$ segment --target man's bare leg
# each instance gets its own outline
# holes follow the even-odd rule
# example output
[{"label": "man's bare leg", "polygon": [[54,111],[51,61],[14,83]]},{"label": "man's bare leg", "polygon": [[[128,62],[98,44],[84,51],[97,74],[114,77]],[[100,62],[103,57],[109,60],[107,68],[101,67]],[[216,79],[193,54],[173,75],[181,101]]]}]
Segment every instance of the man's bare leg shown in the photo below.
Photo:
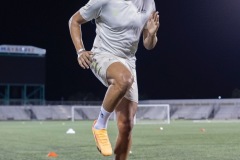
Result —
[{"label": "man's bare leg", "polygon": [[107,80],[109,84],[109,86],[104,98],[100,113],[97,121],[95,125],[95,128],[100,129],[107,128],[107,122],[111,112],[113,112],[116,107],[128,90],[131,86],[134,80],[134,78],[130,71],[121,63],[119,62],[115,62],[108,67],[107,72]]},{"label": "man's bare leg", "polygon": [[99,116],[97,120],[95,121],[92,129],[98,150],[100,151],[102,155],[107,156],[111,155],[112,153],[112,149],[107,133],[107,123],[111,112],[113,112],[115,108],[116,108],[123,98],[123,97],[132,85],[134,78],[130,71],[128,70],[126,66],[119,62],[115,62],[108,67],[107,72],[107,78],[109,85],[108,89],[105,95]]},{"label": "man's bare leg", "polygon": [[116,107],[119,103],[125,94],[131,86],[134,80],[134,78],[130,71],[128,70],[126,66],[125,66],[120,62],[115,62],[108,67],[107,72],[107,78],[109,85],[109,86],[104,98],[103,103],[104,108],[109,112],[113,112]]},{"label": "man's bare leg", "polygon": [[122,100],[116,108],[115,111],[116,111],[117,119],[117,123],[119,132],[116,143],[114,151],[115,155],[115,160],[127,160],[128,155],[131,148],[132,140],[132,132],[134,120],[134,115],[136,114],[137,108],[137,103],[129,100],[125,98],[122,99]]}]

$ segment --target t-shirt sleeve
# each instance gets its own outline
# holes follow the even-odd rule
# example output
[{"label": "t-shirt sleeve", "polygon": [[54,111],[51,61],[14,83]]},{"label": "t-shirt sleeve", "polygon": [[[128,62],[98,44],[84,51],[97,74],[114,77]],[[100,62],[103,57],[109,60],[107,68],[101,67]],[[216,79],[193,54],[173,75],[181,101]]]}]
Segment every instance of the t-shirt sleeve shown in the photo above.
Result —
[{"label": "t-shirt sleeve", "polygon": [[94,19],[98,18],[101,12],[102,7],[103,3],[103,0],[89,0],[87,4],[81,8],[80,9],[79,11],[82,17],[87,21],[92,21],[90,20]]},{"label": "t-shirt sleeve", "polygon": [[[151,13],[155,11],[156,11],[156,6],[154,0],[152,3],[152,9]],[[147,24],[148,20],[145,24],[144,29],[147,29]]]},{"label": "t-shirt sleeve", "polygon": [[152,3],[153,8],[152,6],[153,11],[156,11],[156,7],[155,2],[154,0]]}]

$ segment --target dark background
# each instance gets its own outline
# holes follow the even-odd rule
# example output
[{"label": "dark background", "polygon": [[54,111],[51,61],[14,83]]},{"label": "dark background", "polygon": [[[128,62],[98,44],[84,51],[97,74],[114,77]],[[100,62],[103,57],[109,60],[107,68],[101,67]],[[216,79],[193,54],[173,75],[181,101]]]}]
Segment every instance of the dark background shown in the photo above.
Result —
[{"label": "dark background", "polygon": [[45,58],[41,57],[34,57],[14,56],[0,56],[0,82],[4,84],[9,84],[7,83],[16,84],[44,84],[45,82]]},{"label": "dark background", "polygon": [[[234,89],[240,88],[240,0],[155,0],[157,9],[160,13],[160,19],[161,25],[158,34],[159,42],[154,50],[148,51],[143,48],[141,39],[139,45],[139,49],[137,53],[137,65],[140,99],[183,99],[216,98],[221,95],[224,98],[232,98]],[[84,70],[79,67],[77,62],[75,50],[71,41],[68,28],[68,19],[88,0],[10,0],[1,1],[0,10],[0,44],[30,45],[46,49],[46,100],[74,100],[78,99],[93,100],[99,100],[103,98],[106,89],[94,76],[90,70]],[[84,44],[86,48],[90,50],[95,36],[95,25],[90,22],[82,26]]]}]

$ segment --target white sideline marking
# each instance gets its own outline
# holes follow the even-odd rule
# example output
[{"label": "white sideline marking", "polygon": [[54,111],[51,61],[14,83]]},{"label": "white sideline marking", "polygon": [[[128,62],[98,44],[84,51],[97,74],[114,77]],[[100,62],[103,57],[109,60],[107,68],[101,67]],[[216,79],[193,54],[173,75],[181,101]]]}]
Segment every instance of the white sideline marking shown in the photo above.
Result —
[{"label": "white sideline marking", "polygon": [[193,120],[193,123],[240,123],[240,120]]}]

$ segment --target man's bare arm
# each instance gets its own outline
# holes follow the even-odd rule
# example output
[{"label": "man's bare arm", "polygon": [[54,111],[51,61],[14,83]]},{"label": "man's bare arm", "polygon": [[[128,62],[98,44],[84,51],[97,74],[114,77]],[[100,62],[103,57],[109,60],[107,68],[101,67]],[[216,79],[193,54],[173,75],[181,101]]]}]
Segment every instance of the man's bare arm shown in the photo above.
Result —
[{"label": "man's bare arm", "polygon": [[80,12],[78,11],[70,18],[69,23],[69,28],[71,37],[77,53],[78,55],[78,61],[80,66],[85,69],[85,68],[89,68],[91,63],[91,58],[92,52],[88,51],[85,51],[84,45],[82,40],[82,36],[81,25],[87,22],[80,14]]},{"label": "man's bare arm", "polygon": [[157,32],[160,24],[159,23],[159,17],[158,12],[154,12],[150,17],[147,23],[147,29],[144,29],[143,32],[143,39],[144,47],[149,50],[153,49],[155,47],[158,40],[157,37]]},{"label": "man's bare arm", "polygon": [[79,11],[77,12],[70,18],[69,23],[69,28],[71,37],[73,42],[77,52],[79,50],[82,48],[84,48],[84,47],[82,39],[81,24],[87,23],[86,22],[80,14]]}]

